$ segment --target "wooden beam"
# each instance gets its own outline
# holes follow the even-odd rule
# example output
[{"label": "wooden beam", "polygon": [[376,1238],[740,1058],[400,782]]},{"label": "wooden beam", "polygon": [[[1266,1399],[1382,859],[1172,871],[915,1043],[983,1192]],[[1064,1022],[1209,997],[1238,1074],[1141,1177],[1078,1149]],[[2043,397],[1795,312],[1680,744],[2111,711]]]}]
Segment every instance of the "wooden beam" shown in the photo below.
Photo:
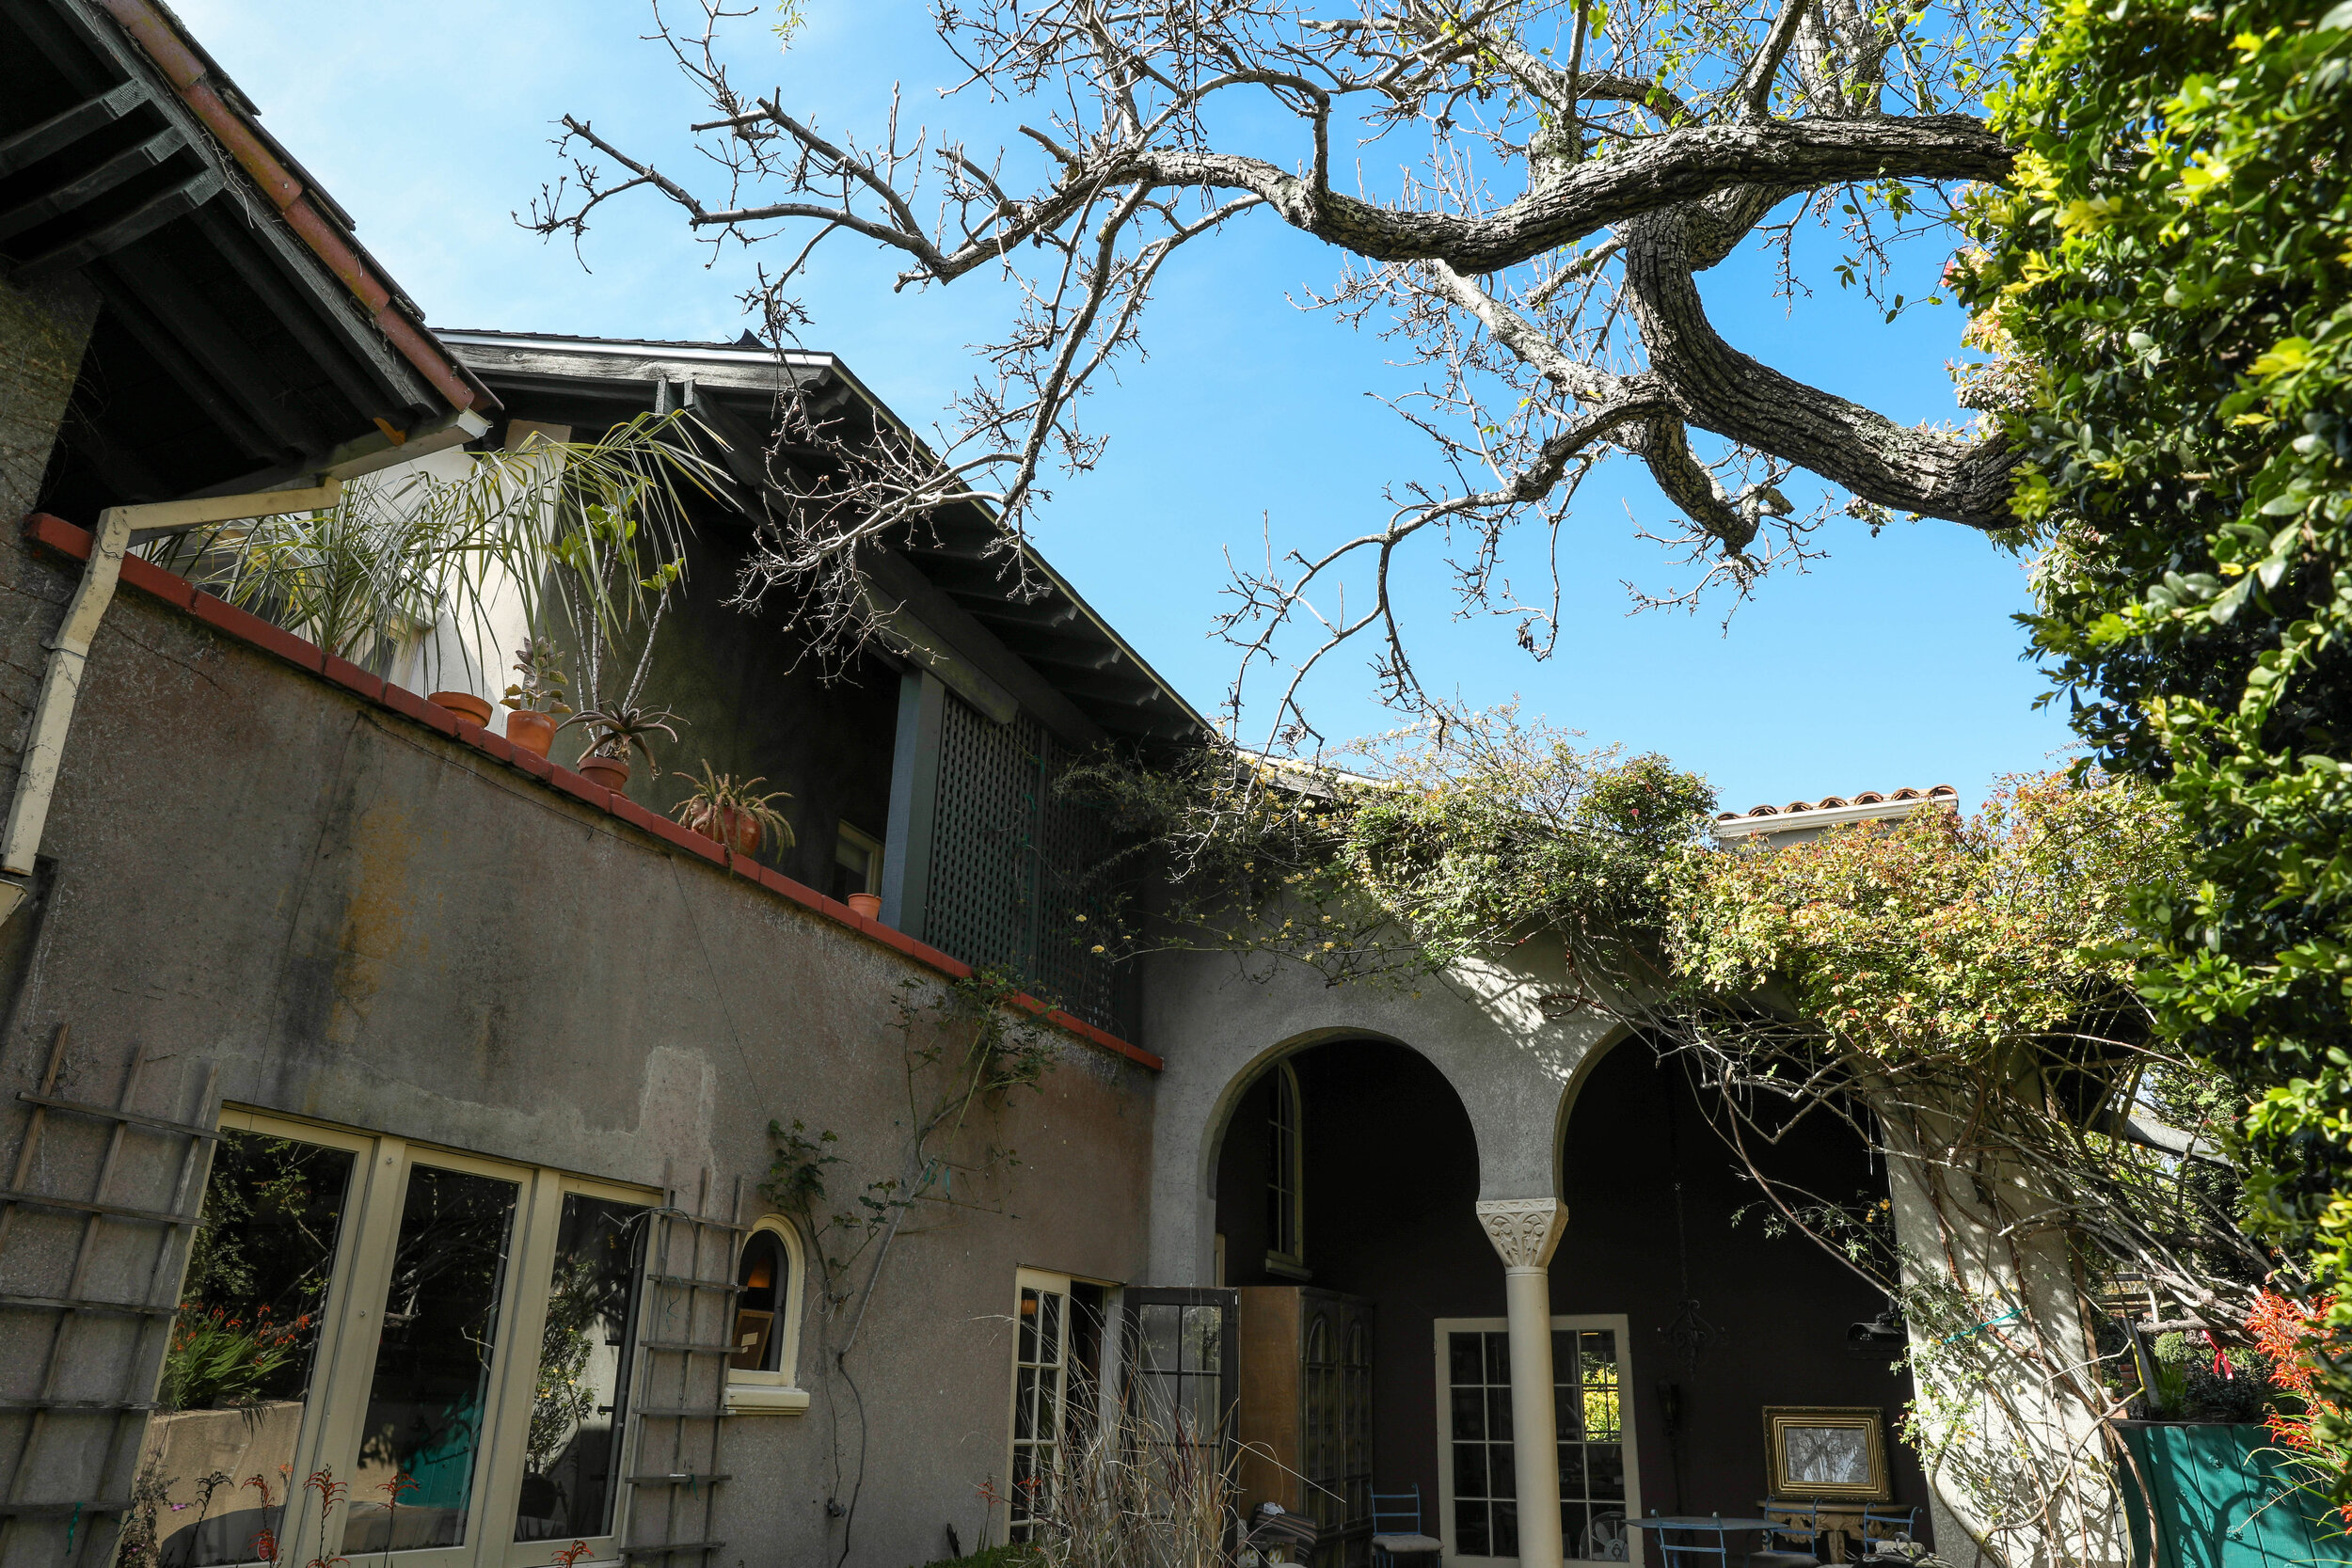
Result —
[{"label": "wooden beam", "polygon": [[223,433],[248,454],[266,463],[278,463],[292,455],[274,445],[264,432],[255,424],[134,294],[113,277],[106,268],[92,274],[115,320],[151,355],[167,374]]},{"label": "wooden beam", "polygon": [[73,269],[123,248],[166,224],[190,213],[225,188],[221,175],[209,166],[103,228],[27,259],[16,269],[18,282],[32,282]]},{"label": "wooden beam", "polygon": [[70,213],[167,161],[187,146],[179,130],[167,127],[129,149],[123,150],[44,194],[0,213],[0,242]]},{"label": "wooden beam", "polygon": [[118,253],[103,267],[137,296],[168,332],[193,354],[257,426],[286,449],[306,453],[324,451],[331,442],[304,413],[282,402],[283,377],[263,365],[241,335],[226,322],[213,303],[186,283],[178,272],[143,249]]},{"label": "wooden beam", "polygon": [[149,100],[143,84],[131,80],[0,140],[0,176],[28,166],[119,119]]}]

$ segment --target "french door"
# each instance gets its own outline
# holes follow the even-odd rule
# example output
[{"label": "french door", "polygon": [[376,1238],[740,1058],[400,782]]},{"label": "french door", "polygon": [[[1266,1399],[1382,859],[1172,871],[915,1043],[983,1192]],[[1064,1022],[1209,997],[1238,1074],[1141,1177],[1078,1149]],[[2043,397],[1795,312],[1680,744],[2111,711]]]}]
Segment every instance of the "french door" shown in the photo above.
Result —
[{"label": "french door", "polygon": [[1627,1318],[1614,1315],[1552,1318],[1554,1399],[1549,1433],[1519,1433],[1511,1408],[1508,1323],[1502,1319],[1440,1319],[1435,1324],[1440,1497],[1437,1524],[1447,1561],[1472,1564],[1517,1562],[1519,1554],[1516,1454],[1519,1440],[1550,1438],[1558,1465],[1564,1556],[1568,1562],[1640,1562],[1640,1536],[1626,1522],[1641,1516],[1629,1377]]},{"label": "french door", "polygon": [[622,1525],[624,1452],[644,1236],[656,1198],[644,1191],[360,1132],[231,1109],[227,1111],[140,1468],[161,1488],[152,1528],[164,1560],[197,1568],[286,1560],[388,1558],[413,1568],[523,1568],[547,1562],[551,1544],[586,1541],[595,1558],[612,1559]]}]

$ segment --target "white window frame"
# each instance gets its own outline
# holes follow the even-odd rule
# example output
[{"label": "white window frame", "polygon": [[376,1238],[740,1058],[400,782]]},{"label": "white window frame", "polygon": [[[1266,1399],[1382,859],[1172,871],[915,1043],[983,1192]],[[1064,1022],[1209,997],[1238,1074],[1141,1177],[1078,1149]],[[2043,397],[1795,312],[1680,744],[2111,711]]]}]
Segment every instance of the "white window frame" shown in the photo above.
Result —
[{"label": "white window frame", "polygon": [[1285,1140],[1269,1136],[1269,1189],[1280,1195],[1293,1248],[1286,1252],[1275,1244],[1281,1237],[1270,1233],[1263,1265],[1267,1272],[1302,1282],[1313,1277],[1305,1261],[1304,1228],[1304,1094],[1294,1066],[1287,1059],[1274,1065],[1271,1097],[1276,1115],[1269,1117],[1269,1132],[1280,1125],[1279,1111],[1286,1099],[1293,1114],[1287,1129],[1287,1150],[1279,1147]]},{"label": "white window frame", "polygon": [[[1093,1418],[1098,1425],[1116,1418],[1116,1386],[1121,1374],[1123,1305],[1122,1287],[1096,1278],[1024,1266],[1016,1269],[1010,1320],[1012,1330],[1002,1459],[1004,1482],[999,1495],[1006,1503],[1006,1531],[1011,1529],[1011,1492],[1019,1385],[1019,1307],[1022,1290],[1032,1289],[1057,1293],[1063,1298],[1060,1354],[1061,1385],[1057,1404],[1066,1430],[1072,1332],[1075,1323],[1075,1288],[1082,1285],[1100,1288],[1104,1293],[1101,1353]],[[992,1504],[990,1528],[995,1528]]]},{"label": "white window frame", "polygon": [[[294,1479],[332,1465],[338,1480],[351,1480],[376,1360],[380,1318],[410,1169],[419,1164],[513,1181],[518,1188],[501,1296],[501,1325],[485,1410],[464,1545],[396,1551],[402,1568],[543,1568],[556,1542],[514,1542],[514,1513],[527,1456],[521,1436],[528,1429],[564,1198],[574,1192],[658,1209],[663,1199],[658,1191],[234,1105],[223,1107],[220,1127],[351,1151],[355,1160],[295,1449]],[[612,1529],[587,1540],[591,1550],[581,1566],[619,1562],[628,1527],[634,1434],[624,1429],[613,1456]],[[289,1552],[311,1550],[320,1538],[317,1497],[297,1481],[281,1516],[280,1541]],[[330,1560],[341,1549],[349,1498],[328,1522]],[[627,1375],[633,1384],[640,1370],[633,1360]]]},{"label": "white window frame", "polygon": [[854,892],[880,893],[884,852],[883,842],[856,828],[844,819],[836,823],[836,848],[834,863],[846,870],[849,866],[839,859],[839,845],[846,843],[864,849],[867,855],[866,881],[863,887],[849,890]]},{"label": "white window frame", "polygon": [[[771,1330],[779,1338],[778,1370],[771,1371],[729,1368],[726,1393],[728,1410],[736,1415],[800,1416],[810,1408],[812,1395],[798,1384],[797,1371],[807,1275],[804,1250],[797,1227],[781,1214],[761,1215],[745,1233],[744,1245],[758,1232],[779,1236],[791,1272],[785,1296],[779,1303],[778,1322]],[[740,1269],[740,1250],[737,1254],[737,1270]]]},{"label": "white window frame", "polygon": [[[1448,1334],[1454,1332],[1507,1332],[1506,1318],[1441,1318],[1433,1323],[1438,1474],[1438,1528],[1434,1532],[1443,1544],[1443,1560],[1447,1564],[1486,1565],[1490,1568],[1518,1564],[1520,1558],[1464,1555],[1455,1548],[1453,1444]],[[1618,1349],[1619,1411],[1626,1476],[1626,1514],[1629,1521],[1642,1517],[1629,1318],[1621,1314],[1552,1316],[1551,1330],[1614,1331]],[[1643,1531],[1629,1528],[1629,1566],[1638,1568],[1645,1561]],[[1569,1555],[1578,1544],[1563,1540],[1564,1562],[1594,1562]],[[1623,1568],[1613,1562],[1597,1564],[1595,1568]],[[1553,1437],[1555,1465],[1557,1437]]]}]

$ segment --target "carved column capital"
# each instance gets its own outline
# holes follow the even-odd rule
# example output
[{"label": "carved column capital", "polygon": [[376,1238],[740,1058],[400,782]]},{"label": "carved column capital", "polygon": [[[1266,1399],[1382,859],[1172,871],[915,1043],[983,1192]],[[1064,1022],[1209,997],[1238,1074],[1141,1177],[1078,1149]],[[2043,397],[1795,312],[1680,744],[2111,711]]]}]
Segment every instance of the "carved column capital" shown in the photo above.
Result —
[{"label": "carved column capital", "polygon": [[1568,1218],[1565,1206],[1553,1198],[1482,1200],[1475,1205],[1480,1224],[1509,1271],[1540,1271],[1548,1266]]}]

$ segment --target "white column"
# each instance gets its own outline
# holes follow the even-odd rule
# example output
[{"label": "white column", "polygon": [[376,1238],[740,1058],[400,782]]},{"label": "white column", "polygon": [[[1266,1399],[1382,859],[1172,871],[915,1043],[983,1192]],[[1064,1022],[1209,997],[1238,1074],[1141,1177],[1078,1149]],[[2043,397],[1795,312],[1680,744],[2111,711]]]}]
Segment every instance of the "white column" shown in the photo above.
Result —
[{"label": "white column", "polygon": [[1521,1568],[1560,1568],[1564,1559],[1558,1481],[1553,1365],[1548,1267],[1565,1224],[1568,1211],[1554,1198],[1478,1201],[1476,1208],[1481,1224],[1503,1261],[1512,1382],[1513,1434]]}]

